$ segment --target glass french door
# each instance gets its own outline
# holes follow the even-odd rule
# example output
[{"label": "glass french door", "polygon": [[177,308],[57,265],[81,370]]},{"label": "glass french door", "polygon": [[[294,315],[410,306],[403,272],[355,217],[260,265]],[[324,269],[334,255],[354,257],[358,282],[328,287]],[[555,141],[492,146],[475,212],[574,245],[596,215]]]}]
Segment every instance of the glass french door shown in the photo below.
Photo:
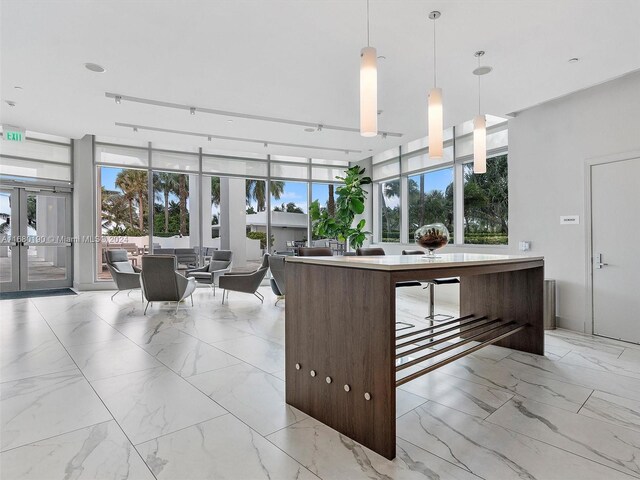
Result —
[{"label": "glass french door", "polygon": [[0,290],[5,291],[15,291],[70,287],[72,283],[71,193],[66,192],[57,192],[53,190],[28,188],[0,187]]}]

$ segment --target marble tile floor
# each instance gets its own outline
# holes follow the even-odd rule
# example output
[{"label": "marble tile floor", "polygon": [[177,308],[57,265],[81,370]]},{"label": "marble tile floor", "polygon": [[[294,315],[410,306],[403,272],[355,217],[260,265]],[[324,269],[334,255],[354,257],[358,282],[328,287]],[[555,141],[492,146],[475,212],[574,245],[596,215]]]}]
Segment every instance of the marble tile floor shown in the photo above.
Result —
[{"label": "marble tile floor", "polygon": [[[111,292],[87,292],[72,296],[0,301],[0,479],[17,479],[264,479],[581,479],[640,478],[640,346],[563,330],[546,332],[547,355],[541,357],[490,346],[397,389],[397,458],[391,462],[284,403],[284,304],[274,305],[275,299],[268,287],[260,290],[266,297],[264,306],[252,296],[232,292],[227,306],[207,288],[199,288],[194,295],[195,307],[155,304],[144,317],[138,295],[119,295],[111,302]],[[425,299],[422,290],[403,289],[398,292],[399,316],[419,327],[424,326]]]}]

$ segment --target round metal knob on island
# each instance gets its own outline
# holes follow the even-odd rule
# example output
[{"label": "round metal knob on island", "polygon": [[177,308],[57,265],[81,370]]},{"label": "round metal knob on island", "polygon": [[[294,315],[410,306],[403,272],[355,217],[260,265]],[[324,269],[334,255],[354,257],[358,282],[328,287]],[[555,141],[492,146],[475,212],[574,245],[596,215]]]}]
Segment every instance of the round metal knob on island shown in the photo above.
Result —
[{"label": "round metal knob on island", "polygon": [[315,370],[311,370],[310,373],[311,377],[315,377],[316,376],[316,372]]},{"label": "round metal knob on island", "polygon": [[368,392],[367,391],[364,395],[365,400],[369,401],[370,399],[371,401],[371,394]]},{"label": "round metal knob on island", "polygon": [[345,384],[344,387],[345,392],[349,392],[351,389],[351,387],[349,385]]}]

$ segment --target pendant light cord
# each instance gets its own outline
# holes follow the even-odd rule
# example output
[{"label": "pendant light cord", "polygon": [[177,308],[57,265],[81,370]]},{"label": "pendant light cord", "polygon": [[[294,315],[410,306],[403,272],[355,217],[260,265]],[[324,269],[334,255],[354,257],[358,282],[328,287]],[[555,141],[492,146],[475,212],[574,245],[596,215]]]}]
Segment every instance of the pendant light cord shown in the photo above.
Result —
[{"label": "pendant light cord", "polygon": [[438,87],[437,86],[437,79],[436,74],[437,70],[436,57],[436,19],[433,19],[433,46],[434,68],[434,88]]},{"label": "pendant light cord", "polygon": [[369,16],[369,0],[367,0],[366,5],[367,3],[367,46],[370,47],[370,35]]},{"label": "pendant light cord", "polygon": [[[481,75],[478,75],[478,115],[481,115]],[[478,56],[478,69],[480,66],[480,56]]]}]

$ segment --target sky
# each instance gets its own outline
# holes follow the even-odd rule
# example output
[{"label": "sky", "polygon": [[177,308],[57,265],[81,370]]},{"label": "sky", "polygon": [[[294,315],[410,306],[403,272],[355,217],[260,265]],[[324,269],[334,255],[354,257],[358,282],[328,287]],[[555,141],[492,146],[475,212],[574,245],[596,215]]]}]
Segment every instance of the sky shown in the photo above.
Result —
[{"label": "sky", "polygon": [[[440,190],[444,192],[449,184],[453,182],[453,168],[451,167],[415,175],[408,178],[415,180],[418,185],[419,185],[421,175],[425,175],[425,192],[429,192],[435,190]],[[399,197],[394,197],[390,198],[385,198],[386,207],[393,208],[399,206],[400,201]]]}]

